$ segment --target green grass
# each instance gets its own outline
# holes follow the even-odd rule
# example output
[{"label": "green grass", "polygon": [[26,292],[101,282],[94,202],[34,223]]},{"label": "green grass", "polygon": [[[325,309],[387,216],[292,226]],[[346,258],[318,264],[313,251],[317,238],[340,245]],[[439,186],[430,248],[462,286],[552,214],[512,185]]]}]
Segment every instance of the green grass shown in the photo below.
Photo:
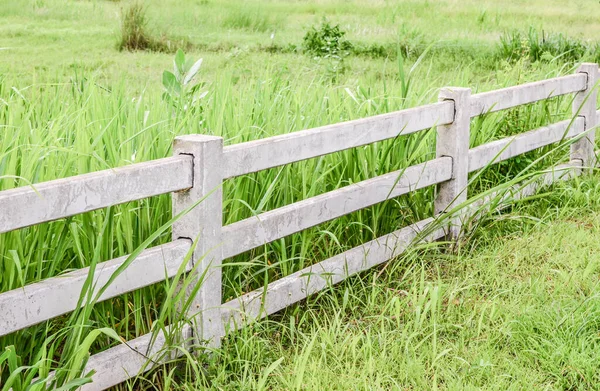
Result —
[{"label": "green grass", "polygon": [[254,8],[242,8],[229,12],[222,22],[222,27],[229,29],[237,29],[260,33],[271,32],[273,33],[281,27],[281,19],[270,18],[268,13],[258,8],[252,7]]},{"label": "green grass", "polygon": [[[274,44],[285,47],[289,44],[300,45],[308,28],[319,23],[324,16],[347,32],[346,38],[357,44],[374,45],[422,43],[461,48],[465,52],[485,54],[505,31],[526,30],[531,26],[549,33],[562,33],[582,41],[593,40],[600,34],[600,24],[589,10],[597,6],[592,0],[580,1],[578,7],[568,7],[560,0],[523,2],[515,0],[501,3],[493,1],[464,1],[458,5],[453,1],[430,2],[422,1],[383,2],[350,1],[264,2],[256,0],[245,2],[235,0],[219,1],[189,0],[184,7],[175,0],[162,1],[151,0],[144,2],[148,12],[148,30],[156,37],[167,36],[175,41],[186,40],[198,49],[193,55],[205,57],[209,78],[219,72],[228,61],[228,55]],[[19,77],[25,85],[34,79],[34,75],[71,76],[71,66],[98,73],[112,81],[127,77],[133,90],[141,91],[146,85],[158,87],[159,75],[171,57],[165,54],[129,53],[116,53],[114,48],[119,36],[121,10],[127,7],[129,1],[71,1],[68,7],[60,0],[5,0],[0,11],[0,49],[11,60],[0,63],[0,74],[11,74]],[[287,55],[253,54],[251,59],[237,57],[233,62],[241,69],[259,69],[266,63],[289,62]],[[361,63],[367,62],[380,68],[380,58],[373,61],[359,61],[352,69],[353,74],[363,74]],[[474,71],[476,77],[489,77],[489,69]],[[452,69],[444,72],[444,67],[438,66],[434,71],[446,73],[452,81]],[[243,28],[224,27],[228,20]],[[291,69],[297,70],[295,62],[290,62]]]},{"label": "green grass", "polygon": [[[162,98],[161,74],[172,69],[172,54],[149,51],[118,51],[122,10],[132,4],[127,1],[70,1],[68,6],[57,0],[5,1],[0,9],[0,53],[11,60],[0,62],[0,190],[170,156],[173,137],[194,132],[218,135],[231,144],[435,102],[440,86],[468,86],[480,92],[574,72],[575,62],[592,57],[589,51],[570,58],[551,51],[552,59],[542,58],[546,49],[536,48],[538,56],[512,56],[515,41],[507,40],[509,55],[498,57],[503,32],[529,27],[571,37],[568,45],[597,37],[600,25],[586,9],[597,5],[586,1],[577,9],[558,2],[438,2],[286,2],[190,1],[144,2],[148,18],[144,33],[163,42],[185,42],[191,59],[204,58],[198,78],[208,95],[191,105],[171,105]],[[258,388],[261,378],[274,389],[339,384],[339,388],[364,387],[359,381],[369,381],[374,387],[453,388],[462,383],[500,388],[509,382],[526,385],[537,372],[501,364],[487,365],[494,356],[508,357],[520,348],[519,361],[533,355],[525,347],[474,333],[470,312],[482,311],[481,322],[497,337],[508,329],[491,320],[489,310],[530,300],[530,293],[511,279],[512,268],[486,272],[485,252],[508,256],[516,251],[502,251],[500,230],[493,221],[466,246],[472,254],[451,255],[433,251],[414,253],[380,275],[369,273],[228,339],[207,369],[193,361],[154,372],[156,389],[195,387],[192,378],[217,388]],[[153,246],[170,240],[169,229],[152,237],[171,217],[170,196],[160,196],[0,235],[0,292],[133,252],[151,236]],[[353,183],[427,160],[436,155],[432,130],[242,177],[225,183],[225,224]],[[432,214],[433,189],[426,189],[335,220],[225,261],[224,301],[352,247]],[[41,375],[53,368],[77,367],[83,360],[75,361],[92,329],[114,330],[119,338],[131,339],[174,321],[174,282],[159,284],[86,309],[72,317],[67,316],[0,338],[0,347],[14,346],[10,365],[0,357],[0,378],[3,383],[19,365],[41,363],[42,371],[28,370],[23,373]],[[571,117],[569,96],[483,117],[472,121],[472,146]],[[342,28],[355,47],[341,68],[326,59],[317,60],[299,50],[305,33],[325,17]],[[502,163],[472,180],[471,195],[511,179],[548,149]],[[469,264],[480,265],[481,280],[498,281],[497,289],[515,290],[513,298],[485,291]],[[594,193],[592,182],[557,194],[556,203]],[[540,378],[551,388],[563,388],[553,368],[540,366]],[[117,343],[108,330],[89,347],[93,354]],[[443,300],[464,295],[473,298],[469,307],[447,305]],[[565,158],[564,149],[534,165],[536,169]],[[542,338],[549,332],[530,325],[523,337]],[[539,210],[519,209],[518,221]],[[134,388],[152,388],[143,378]],[[284,356],[268,376],[264,370]],[[59,380],[63,383],[78,377],[74,372]],[[565,224],[563,212],[551,226]],[[573,292],[564,300],[579,300]],[[542,363],[550,365],[555,359],[546,357]]]}]

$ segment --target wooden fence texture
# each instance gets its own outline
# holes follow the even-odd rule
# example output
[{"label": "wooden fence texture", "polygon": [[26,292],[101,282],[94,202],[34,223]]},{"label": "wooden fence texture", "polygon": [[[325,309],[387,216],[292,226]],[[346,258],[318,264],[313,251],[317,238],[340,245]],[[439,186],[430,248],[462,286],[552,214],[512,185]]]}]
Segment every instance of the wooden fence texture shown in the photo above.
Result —
[{"label": "wooden fence texture", "polygon": [[[438,103],[366,118],[224,147],[222,137],[192,135],[176,137],[173,157],[52,181],[0,192],[0,233],[160,194],[172,193],[173,213],[177,214],[198,204],[173,225],[173,239],[170,243],[142,251],[100,296],[100,302],[176,276],[182,262],[186,262],[185,271],[196,273],[201,286],[194,296],[188,323],[171,325],[167,331],[185,341],[207,341],[212,346],[218,346],[226,329],[243,327],[248,322],[276,312],[352,275],[397,257],[417,238],[422,241],[433,241],[448,235],[455,238],[460,232],[461,218],[456,216],[446,225],[422,232],[441,215],[467,200],[467,182],[469,173],[510,158],[569,138],[578,137],[571,145],[571,162],[552,168],[537,182],[514,187],[510,196],[516,198],[532,194],[538,187],[578,175],[595,165],[595,129],[600,119],[600,111],[596,111],[598,64],[582,64],[576,74],[473,95],[467,88],[443,88]],[[222,222],[223,197],[221,187],[224,180],[254,172],[429,129],[437,127],[436,159],[354,184],[224,226]],[[228,302],[221,302],[221,264],[223,260],[278,239],[397,196],[433,185],[438,185],[434,216],[332,257]],[[85,268],[0,294],[0,337],[75,310],[89,270]],[[473,117],[567,94],[573,94],[573,118],[469,149],[470,121]],[[85,371],[95,371],[93,382],[81,388],[85,390],[103,390],[147,370],[182,350],[164,354],[168,339],[163,331],[145,335],[92,356]],[[121,257],[98,264],[95,271],[96,286],[103,286],[128,257]],[[185,257],[191,251],[191,260]]]}]

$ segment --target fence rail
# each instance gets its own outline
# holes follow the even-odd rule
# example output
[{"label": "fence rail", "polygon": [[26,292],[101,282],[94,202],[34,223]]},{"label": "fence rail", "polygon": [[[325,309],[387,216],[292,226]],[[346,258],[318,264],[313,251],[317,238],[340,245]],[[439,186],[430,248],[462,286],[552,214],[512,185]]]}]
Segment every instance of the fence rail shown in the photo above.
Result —
[{"label": "fence rail", "polygon": [[[222,313],[224,322],[229,324],[230,328],[236,328],[247,321],[257,319],[274,313],[332,285],[340,282],[348,277],[383,263],[401,254],[434,219],[429,218],[349,250],[278,280],[268,285],[267,289],[260,289],[256,290],[224,304]],[[442,238],[445,234],[445,229],[441,228],[427,234],[423,241],[432,241]]]},{"label": "fence rail", "polygon": [[[178,213],[204,200],[173,226],[173,242],[142,251],[99,297],[100,301],[173,277],[185,261],[184,272],[205,273],[202,285],[193,299],[196,309],[190,315],[192,322],[171,325],[167,330],[145,335],[92,356],[86,366],[86,371],[94,371],[93,382],[81,388],[85,390],[103,390],[178,355],[201,339],[217,347],[226,329],[242,327],[248,322],[276,312],[350,276],[395,258],[416,240],[433,241],[448,235],[454,239],[460,230],[461,220],[454,218],[446,226],[437,226],[438,217],[466,199],[467,174],[485,167],[563,140],[578,137],[571,145],[571,162],[552,168],[536,181],[515,186],[504,197],[520,198],[535,193],[539,187],[578,175],[596,164],[594,151],[596,126],[600,121],[600,111],[596,111],[598,71],[597,64],[583,64],[575,74],[473,95],[464,88],[446,88],[440,94],[440,102],[420,107],[224,147],[219,137],[197,135],[177,137],[173,157],[33,185],[0,192],[0,233],[126,202],[173,192],[173,214]],[[437,127],[437,157],[432,160],[373,178],[223,226],[221,183],[226,179],[433,128]],[[221,303],[221,264],[223,260],[275,240],[398,196],[433,185],[439,185],[435,206],[436,215],[322,261],[228,302]],[[84,268],[0,294],[0,337],[75,310],[90,269]],[[480,115],[573,93],[573,118],[469,149],[470,118]],[[95,293],[129,259],[125,256],[97,264],[94,275]],[[173,345],[173,338],[180,342],[180,349],[164,350]],[[489,197],[477,201],[474,205],[485,205]],[[194,248],[191,241],[200,238]]]},{"label": "fence rail", "polygon": [[422,188],[446,181],[451,178],[452,159],[448,157],[442,157],[431,161],[370,179],[273,210],[258,215],[224,227],[222,233],[223,257],[228,258],[265,244],[347,214]]},{"label": "fence rail", "polygon": [[[51,278],[0,294],[0,310],[3,316],[0,326],[0,335],[4,335],[76,310],[79,297],[90,270],[86,267],[63,275]],[[161,246],[146,250],[136,257],[123,273],[117,276],[99,298],[99,302],[130,292],[175,276],[191,246],[191,242],[187,240],[177,240]],[[115,271],[124,263],[128,256],[124,256],[96,265],[94,282],[96,286],[94,295],[104,286]],[[191,270],[191,265],[187,264],[185,269],[186,273]]]},{"label": "fence rail", "polygon": [[0,233],[17,229],[123,203],[190,188],[193,184],[191,168],[191,158],[187,156],[176,156],[158,160],[56,180],[0,192]]},{"label": "fence rail", "polygon": [[475,117],[482,114],[490,113],[522,105],[528,104],[554,97],[586,90],[588,83],[588,76],[582,72],[578,72],[577,74],[540,81],[473,95],[470,104],[470,116]]},{"label": "fence rail", "polygon": [[478,170],[490,164],[495,164],[508,159],[560,141],[564,139],[572,138],[584,132],[584,118],[578,117],[572,120],[567,120],[526,132],[518,135],[505,138],[498,140],[473,148],[469,152],[469,172]]},{"label": "fence rail", "polygon": [[452,122],[454,111],[454,105],[450,102],[441,102],[419,107],[342,123],[271,137],[260,140],[237,144],[224,148],[225,169],[224,179],[230,178],[328,154],[416,132]]}]

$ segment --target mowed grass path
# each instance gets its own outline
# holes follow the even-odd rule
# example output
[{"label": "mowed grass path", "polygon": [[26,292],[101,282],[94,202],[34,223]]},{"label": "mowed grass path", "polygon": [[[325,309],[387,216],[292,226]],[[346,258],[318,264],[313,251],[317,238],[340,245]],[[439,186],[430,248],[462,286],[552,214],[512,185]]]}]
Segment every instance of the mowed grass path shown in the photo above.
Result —
[{"label": "mowed grass path", "polygon": [[600,342],[600,208],[598,204],[600,185],[597,179],[585,179],[560,186],[540,199],[517,206],[512,212],[486,221],[484,230],[470,237],[458,254],[448,254],[436,249],[421,249],[381,269],[351,280],[287,312],[275,321],[263,321],[225,341],[224,349],[209,368],[205,384],[217,389],[374,390],[421,390],[520,389],[577,390],[600,389],[600,357],[597,352]]}]

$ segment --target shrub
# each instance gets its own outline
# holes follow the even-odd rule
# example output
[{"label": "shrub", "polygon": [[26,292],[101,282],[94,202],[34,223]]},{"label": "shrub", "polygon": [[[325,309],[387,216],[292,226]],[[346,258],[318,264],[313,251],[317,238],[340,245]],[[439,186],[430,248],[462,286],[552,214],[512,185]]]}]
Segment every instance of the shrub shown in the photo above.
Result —
[{"label": "shrub", "polygon": [[303,39],[303,48],[305,52],[317,57],[337,57],[341,58],[345,57],[352,48],[352,44],[348,41],[344,39],[345,32],[340,29],[339,25],[332,26],[328,21],[324,20],[319,28],[311,27],[310,29],[305,35]]},{"label": "shrub", "polygon": [[587,44],[581,41],[567,36],[561,33],[557,34],[546,34],[543,30],[540,34],[535,28],[530,28],[527,34],[516,31],[506,32],[500,37],[499,54],[500,58],[511,61],[516,61],[520,59],[526,59],[531,62],[542,61],[550,61],[555,59],[559,59],[564,62],[576,62],[583,58],[588,52],[595,50]]},{"label": "shrub", "polygon": [[394,58],[397,54],[397,45],[391,44],[379,44],[375,43],[371,44],[363,44],[359,43],[353,45],[352,52],[355,56],[356,55],[374,58]]}]

